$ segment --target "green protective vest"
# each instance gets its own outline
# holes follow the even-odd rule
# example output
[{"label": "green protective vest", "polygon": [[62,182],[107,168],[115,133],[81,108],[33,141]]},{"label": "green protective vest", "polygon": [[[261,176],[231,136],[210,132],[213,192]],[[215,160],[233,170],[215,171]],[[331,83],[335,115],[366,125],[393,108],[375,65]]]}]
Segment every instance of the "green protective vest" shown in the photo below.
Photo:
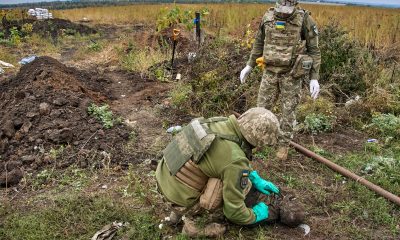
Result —
[{"label": "green protective vest", "polygon": [[265,27],[265,43],[263,51],[264,60],[266,64],[266,70],[276,72],[277,70],[282,71],[282,69],[289,69],[294,63],[298,54],[304,49],[305,44],[302,40],[301,35],[302,27],[305,16],[307,13],[303,10],[297,10],[289,19],[278,19],[274,14],[274,10],[272,7],[263,18],[263,22]]},{"label": "green protective vest", "polygon": [[212,132],[209,128],[208,124],[224,121],[228,121],[228,118],[224,117],[214,117],[209,119],[197,118],[193,120],[179,132],[163,151],[164,158],[167,166],[171,174],[175,176],[176,174],[186,162],[192,159],[193,162],[197,164],[216,138],[217,137],[237,143],[243,150],[246,154],[251,156],[251,149],[249,145],[241,140],[237,137],[232,135],[228,135]]}]

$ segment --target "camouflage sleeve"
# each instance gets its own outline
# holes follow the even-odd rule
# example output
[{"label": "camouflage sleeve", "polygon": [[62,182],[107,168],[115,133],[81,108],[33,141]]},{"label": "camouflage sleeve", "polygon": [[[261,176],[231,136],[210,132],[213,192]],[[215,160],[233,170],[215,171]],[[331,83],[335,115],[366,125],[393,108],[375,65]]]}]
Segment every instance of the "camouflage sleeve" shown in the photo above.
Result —
[{"label": "camouflage sleeve", "polygon": [[242,225],[246,225],[254,223],[256,218],[254,213],[251,208],[247,208],[244,201],[245,201],[244,186],[241,185],[241,177],[244,170],[251,171],[249,161],[246,159],[242,159],[234,162],[226,167],[225,168],[222,173],[223,187],[223,211],[225,216],[232,222],[236,224]]},{"label": "camouflage sleeve", "polygon": [[315,22],[311,16],[307,14],[304,20],[304,23],[302,31],[303,31],[303,35],[306,41],[306,47],[308,55],[310,55],[313,59],[313,66],[311,70],[310,77],[310,79],[314,79],[319,80],[319,73],[321,62],[321,55],[318,43],[319,39],[319,34],[318,29]]},{"label": "camouflage sleeve", "polygon": [[263,54],[264,43],[265,35],[264,23],[263,23],[264,18],[263,18],[260,24],[259,28],[255,37],[255,41],[254,41],[251,53],[248,61],[247,64],[248,65],[254,68],[256,65],[256,59],[262,56]]}]

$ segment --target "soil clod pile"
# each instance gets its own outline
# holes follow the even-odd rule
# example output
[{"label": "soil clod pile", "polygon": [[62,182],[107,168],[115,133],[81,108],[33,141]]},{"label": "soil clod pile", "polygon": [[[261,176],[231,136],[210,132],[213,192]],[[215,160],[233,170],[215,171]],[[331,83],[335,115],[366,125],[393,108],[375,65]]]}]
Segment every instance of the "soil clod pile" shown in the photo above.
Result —
[{"label": "soil clod pile", "polygon": [[28,19],[15,21],[11,21],[3,20],[2,23],[2,29],[5,33],[5,37],[9,37],[10,33],[11,33],[11,29],[15,28],[22,33],[27,34],[23,30],[23,26],[26,24],[32,24],[32,32],[40,35],[44,37],[52,37],[54,40],[61,35],[65,34],[68,35],[73,35],[77,33],[84,35],[94,34],[98,32],[94,29],[82,24],[77,24],[65,19],[59,19],[55,19],[41,20]]},{"label": "soil clod pile", "polygon": [[108,129],[87,113],[88,106],[92,103],[99,105],[108,100],[106,94],[95,90],[99,88],[98,79],[91,77],[86,73],[73,68],[69,68],[52,58],[48,57],[39,57],[33,62],[22,67],[16,77],[0,82],[0,186],[16,184],[23,176],[22,172],[39,170],[49,163],[59,168],[64,168],[76,163],[79,167],[100,167],[112,163],[120,163],[126,157],[123,152],[123,146],[129,137],[129,130],[121,124]]}]

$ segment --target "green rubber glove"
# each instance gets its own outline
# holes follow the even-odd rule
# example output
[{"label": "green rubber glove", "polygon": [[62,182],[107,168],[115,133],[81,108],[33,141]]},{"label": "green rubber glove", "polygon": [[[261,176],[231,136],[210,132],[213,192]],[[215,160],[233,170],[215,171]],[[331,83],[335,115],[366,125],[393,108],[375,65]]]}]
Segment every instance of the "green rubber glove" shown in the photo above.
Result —
[{"label": "green rubber glove", "polygon": [[272,192],[278,194],[279,194],[279,190],[272,182],[268,181],[265,180],[258,175],[257,171],[253,171],[249,174],[249,178],[255,188],[260,192],[264,194],[268,195]]},{"label": "green rubber glove", "polygon": [[268,218],[268,207],[264,202],[260,202],[255,205],[254,205],[252,209],[256,217],[255,223],[259,222]]}]

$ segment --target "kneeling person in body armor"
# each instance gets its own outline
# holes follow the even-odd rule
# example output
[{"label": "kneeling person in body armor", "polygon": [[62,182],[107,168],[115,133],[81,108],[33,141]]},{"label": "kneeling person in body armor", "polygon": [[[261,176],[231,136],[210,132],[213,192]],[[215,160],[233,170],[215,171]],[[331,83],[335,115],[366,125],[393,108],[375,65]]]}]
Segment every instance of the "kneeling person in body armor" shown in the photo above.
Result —
[{"label": "kneeling person in body armor", "polygon": [[215,237],[223,234],[227,228],[223,225],[214,223],[199,229],[188,216],[192,216],[206,210],[218,216],[218,211],[231,222],[241,225],[252,225],[277,220],[279,216],[279,209],[258,200],[257,193],[269,194],[279,194],[279,189],[273,183],[263,179],[250,167],[251,152],[252,148],[276,144],[281,137],[281,133],[278,121],[274,114],[264,108],[259,107],[248,110],[236,120],[236,116],[195,119],[176,135],[173,140],[163,151],[163,158],[158,165],[156,172],[156,177],[159,189],[168,203],[172,206],[173,212],[171,216],[171,221],[178,221],[182,215],[186,216],[183,232],[191,237],[204,236]]}]

